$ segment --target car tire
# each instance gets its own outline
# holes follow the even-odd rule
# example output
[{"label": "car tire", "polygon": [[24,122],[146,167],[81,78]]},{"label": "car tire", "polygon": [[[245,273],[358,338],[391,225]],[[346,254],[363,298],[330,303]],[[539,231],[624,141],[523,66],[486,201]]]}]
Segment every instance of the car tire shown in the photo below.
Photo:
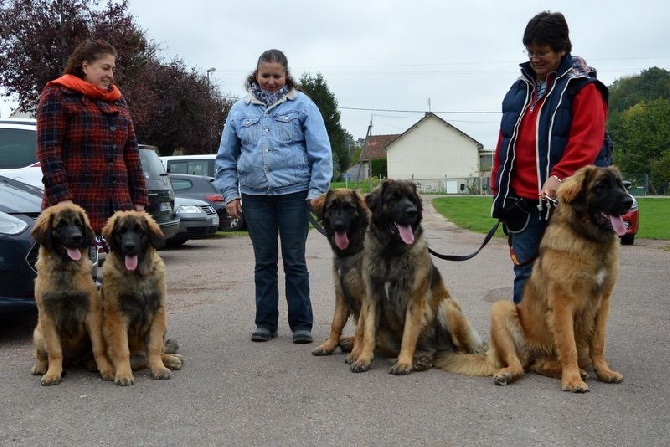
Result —
[{"label": "car tire", "polygon": [[165,247],[168,248],[177,248],[183,246],[187,240],[188,239],[168,239],[166,242]]},{"label": "car tire", "polygon": [[229,215],[227,215],[223,222],[220,226],[220,230],[225,231],[242,231],[245,227],[245,222],[243,216],[239,216],[236,220]]},{"label": "car tire", "polygon": [[635,235],[631,234],[627,234],[621,237],[621,244],[624,245],[633,245],[634,243],[634,241]]}]

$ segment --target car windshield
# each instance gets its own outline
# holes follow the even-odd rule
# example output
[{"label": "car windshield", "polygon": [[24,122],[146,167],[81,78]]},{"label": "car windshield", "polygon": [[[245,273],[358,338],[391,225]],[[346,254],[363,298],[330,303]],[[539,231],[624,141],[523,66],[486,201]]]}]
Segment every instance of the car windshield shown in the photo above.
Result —
[{"label": "car windshield", "polygon": [[141,163],[146,175],[154,178],[166,173],[160,159],[154,151],[150,149],[140,149]]},{"label": "car windshield", "polygon": [[13,169],[25,167],[37,162],[36,147],[36,132],[33,130],[9,128],[0,128],[0,169]]}]

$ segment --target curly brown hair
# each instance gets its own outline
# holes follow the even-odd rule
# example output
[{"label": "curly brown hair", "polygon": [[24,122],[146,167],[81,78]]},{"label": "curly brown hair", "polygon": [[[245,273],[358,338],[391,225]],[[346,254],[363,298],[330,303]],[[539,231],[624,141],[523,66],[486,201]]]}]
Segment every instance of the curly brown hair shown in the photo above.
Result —
[{"label": "curly brown hair", "polygon": [[117,58],[118,53],[114,46],[102,39],[87,39],[76,46],[67,61],[63,74],[69,74],[84,79],[85,75],[81,64],[85,61],[91,63],[107,55],[111,55]]}]

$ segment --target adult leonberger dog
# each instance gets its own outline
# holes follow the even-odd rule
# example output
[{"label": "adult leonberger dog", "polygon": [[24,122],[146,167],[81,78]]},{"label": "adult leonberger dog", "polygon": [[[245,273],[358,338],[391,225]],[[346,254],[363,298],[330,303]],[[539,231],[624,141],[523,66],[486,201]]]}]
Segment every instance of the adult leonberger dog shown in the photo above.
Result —
[{"label": "adult leonberger dog", "polygon": [[351,316],[357,323],[360,313],[361,305],[365,292],[364,284],[361,275],[365,234],[369,220],[369,211],[362,195],[358,190],[340,189],[332,189],[314,200],[312,205],[314,213],[322,224],[333,253],[333,275],[335,287],[335,308],[329,338],[311,352],[317,356],[330,354],[339,346],[344,353],[352,350],[353,337],[341,337],[344,327]]},{"label": "adult leonberger dog", "polygon": [[106,223],[102,232],[108,243],[110,251],[103,265],[102,299],[103,303],[103,333],[114,369],[114,383],[125,386],[134,384],[133,369],[150,368],[153,379],[170,379],[170,370],[180,369],[183,363],[182,355],[166,352],[177,348],[170,344],[166,347],[165,336],[167,327],[165,310],[166,288],[164,263],[155,249],[163,235],[159,227],[148,213],[135,211],[117,211]]},{"label": "adult leonberger dog", "polygon": [[92,262],[88,256],[88,247],[93,243],[94,235],[85,211],[79,206],[72,204],[59,204],[46,208],[39,216],[31,234],[40,245],[36,269],[35,296],[38,313],[38,319],[33,338],[36,362],[31,371],[34,375],[42,375],[41,385],[60,384],[64,365],[81,364],[92,369],[97,368],[105,380],[111,380],[113,373],[112,365],[106,356],[102,331],[102,310],[97,288],[92,277]]},{"label": "adult leonberger dog", "polygon": [[617,280],[619,269],[619,241],[617,235],[625,235],[625,227],[620,216],[630,209],[633,201],[624,188],[620,174],[616,168],[599,168],[588,166],[578,171],[561,185],[557,193],[558,204],[549,222],[541,242],[538,256],[520,302],[516,307],[511,301],[501,301],[494,304],[491,311],[491,341],[488,353],[479,355],[449,355],[435,363],[448,371],[469,375],[493,375],[495,385],[505,385],[522,377],[526,370],[561,379],[562,390],[576,392],[588,392],[588,387],[584,380],[589,377],[585,369],[591,364],[598,379],[607,383],[619,383],[624,379],[621,374],[610,369],[605,357],[605,330],[609,312],[610,296]]},{"label": "adult leonberger dog", "polygon": [[465,317],[455,299],[451,297],[438,270],[433,264],[422,230],[422,202],[415,184],[409,181],[386,180],[364,198],[371,213],[371,219],[366,233],[361,273],[366,291],[356,331],[354,346],[347,359],[353,372],[361,372],[369,369],[379,337],[383,337],[385,346],[396,347],[397,360],[389,373],[399,375],[432,367],[435,353],[442,350],[458,350],[464,352],[479,352],[482,348],[481,339]]}]

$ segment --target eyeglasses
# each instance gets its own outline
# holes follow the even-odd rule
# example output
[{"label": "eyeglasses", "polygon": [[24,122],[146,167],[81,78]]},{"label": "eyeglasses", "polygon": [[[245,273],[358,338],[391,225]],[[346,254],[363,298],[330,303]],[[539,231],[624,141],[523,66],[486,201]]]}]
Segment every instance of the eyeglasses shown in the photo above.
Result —
[{"label": "eyeglasses", "polygon": [[548,56],[549,54],[554,52],[554,50],[542,51],[532,51],[527,49],[523,52],[530,58],[535,57],[540,58],[544,58]]}]

